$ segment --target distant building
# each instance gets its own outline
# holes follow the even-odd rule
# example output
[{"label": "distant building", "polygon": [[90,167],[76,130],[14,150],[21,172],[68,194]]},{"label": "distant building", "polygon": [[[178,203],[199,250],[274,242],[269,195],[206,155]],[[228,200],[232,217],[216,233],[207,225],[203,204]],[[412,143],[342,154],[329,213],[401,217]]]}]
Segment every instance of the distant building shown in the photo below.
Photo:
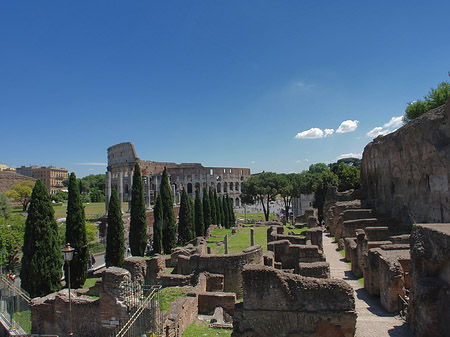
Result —
[{"label": "distant building", "polygon": [[180,192],[185,189],[190,197],[195,198],[195,189],[199,187],[201,195],[203,195],[203,187],[215,189],[219,196],[228,195],[231,199],[235,207],[241,206],[241,202],[240,198],[242,182],[250,176],[250,168],[206,167],[199,163],[185,163],[179,164],[167,162],[159,162],[140,160],[137,156],[133,145],[130,141],[112,146],[107,150],[108,156],[108,165],[106,175],[106,190],[107,210],[112,188],[114,188],[118,191],[120,202],[127,202],[131,201],[131,191],[135,162],[139,161],[144,187],[144,192],[148,209],[153,201],[161,183],[161,175],[165,166],[167,169],[173,196],[176,203],[180,202]]},{"label": "distant building", "polygon": [[0,164],[0,171],[7,171],[14,172],[17,170],[14,168],[12,168],[4,164]]},{"label": "distant building", "polygon": [[314,193],[310,194],[302,194],[297,198],[293,198],[292,201],[292,211],[294,218],[296,217],[304,214],[306,209],[313,209]]},{"label": "distant building", "polygon": [[48,191],[50,195],[54,195],[60,190],[66,189],[66,187],[61,183],[68,178],[69,174],[67,169],[63,168],[57,168],[53,166],[44,167],[34,166],[29,166],[27,167],[23,166],[16,169],[16,172],[23,175],[37,179],[40,179],[42,183],[46,186]]}]

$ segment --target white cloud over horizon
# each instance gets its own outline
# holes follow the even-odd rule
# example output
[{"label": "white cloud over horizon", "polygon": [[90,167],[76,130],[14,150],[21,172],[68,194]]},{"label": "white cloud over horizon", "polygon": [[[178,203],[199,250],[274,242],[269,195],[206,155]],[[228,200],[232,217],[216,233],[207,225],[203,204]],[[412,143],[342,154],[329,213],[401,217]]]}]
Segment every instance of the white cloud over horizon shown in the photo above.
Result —
[{"label": "white cloud over horizon", "polygon": [[342,122],[339,127],[336,131],[336,133],[346,133],[355,131],[358,125],[359,121],[357,120],[346,120]]},{"label": "white cloud over horizon", "polygon": [[334,129],[327,129],[323,130],[319,128],[311,128],[311,129],[301,132],[297,133],[297,135],[293,138],[298,139],[311,139],[324,138],[334,133]]},{"label": "white cloud over horizon", "polygon": [[375,127],[365,135],[369,136],[367,137],[375,138],[381,135],[383,136],[395,131],[403,125],[403,117],[401,116],[395,117],[394,115],[389,122],[385,123],[382,127],[380,126]]},{"label": "white cloud over horizon", "polygon": [[362,157],[362,153],[349,153],[345,154],[342,154],[335,159],[338,160],[346,158],[357,158],[361,159]]}]

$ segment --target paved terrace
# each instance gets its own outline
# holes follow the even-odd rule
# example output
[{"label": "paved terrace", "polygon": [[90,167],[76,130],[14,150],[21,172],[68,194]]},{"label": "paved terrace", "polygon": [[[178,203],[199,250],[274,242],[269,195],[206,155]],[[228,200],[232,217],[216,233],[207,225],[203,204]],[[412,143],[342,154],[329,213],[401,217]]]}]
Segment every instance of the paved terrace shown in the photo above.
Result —
[{"label": "paved terrace", "polygon": [[330,265],[330,269],[331,277],[343,279],[351,285],[355,292],[355,304],[358,317],[355,337],[413,337],[412,333],[410,333],[404,320],[400,316],[388,313],[381,305],[378,298],[371,297],[350,271],[350,266],[344,260],[342,255],[337,250],[337,245],[333,242],[333,238],[328,234],[323,236],[323,241],[324,251],[327,261]]}]

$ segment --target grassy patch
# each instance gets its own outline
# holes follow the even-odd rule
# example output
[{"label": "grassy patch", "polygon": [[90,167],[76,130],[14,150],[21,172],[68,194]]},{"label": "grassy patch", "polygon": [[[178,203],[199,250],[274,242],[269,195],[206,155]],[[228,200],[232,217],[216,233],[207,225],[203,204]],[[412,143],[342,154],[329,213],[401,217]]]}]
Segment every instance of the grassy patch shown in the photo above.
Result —
[{"label": "grassy patch", "polygon": [[[229,253],[231,254],[240,252],[244,249],[250,247],[250,227],[245,227],[240,229],[235,235],[229,238]],[[255,244],[259,244],[263,247],[264,251],[267,251],[267,227],[255,227]],[[225,254],[225,249],[224,244],[219,250],[218,254]]]},{"label": "grassy patch", "polygon": [[16,312],[13,314],[13,318],[18,324],[27,334],[31,334],[31,311],[29,310],[24,310],[26,311]]},{"label": "grassy patch", "polygon": [[296,234],[300,234],[307,229],[309,228],[306,226],[299,228],[294,228],[292,229],[287,226],[285,226],[285,233],[292,232]]},{"label": "grassy patch", "polygon": [[[83,204],[85,211],[85,213],[88,218],[89,215],[98,214],[105,214],[105,204],[104,202],[100,202],[98,203],[88,203],[90,204],[85,203]],[[55,211],[55,218],[61,218],[66,217],[66,214],[67,204],[61,204],[63,205],[53,206],[53,207]],[[128,209],[128,203],[123,203],[123,210],[125,213]]]},{"label": "grassy patch", "polygon": [[221,336],[225,337],[230,336],[233,330],[231,329],[224,329],[214,328],[210,327],[208,322],[198,320],[193,323],[187,327],[187,329],[183,332],[182,337],[193,337],[204,336],[208,337]]},{"label": "grassy patch", "polygon": [[[248,221],[254,220],[252,221],[265,221],[265,218],[264,213],[247,213],[245,216],[245,213],[235,213],[235,217],[237,218],[241,218]],[[269,221],[279,221],[279,218],[274,214],[270,213],[269,216]]]},{"label": "grassy patch", "polygon": [[87,278],[82,288],[89,288],[94,285],[99,278],[92,277],[94,278]]},{"label": "grassy patch", "polygon": [[213,236],[221,237],[223,238],[226,234],[231,235],[232,231],[231,229],[221,228],[217,228],[210,234]]},{"label": "grassy patch", "polygon": [[364,277],[362,277],[358,279],[358,281],[363,287],[364,285]]},{"label": "grassy patch", "polygon": [[170,304],[178,298],[183,297],[185,297],[188,292],[193,288],[191,287],[165,287],[167,288],[163,288],[160,292],[160,307],[162,311],[164,311],[169,312],[170,308]]},{"label": "grassy patch", "polygon": [[105,245],[100,242],[90,242],[92,243],[88,243],[88,248],[90,253],[94,254],[102,252],[104,252],[106,249]]},{"label": "grassy patch", "polygon": [[167,274],[171,274],[173,272],[174,268],[172,267],[166,267],[165,270],[166,275]]}]

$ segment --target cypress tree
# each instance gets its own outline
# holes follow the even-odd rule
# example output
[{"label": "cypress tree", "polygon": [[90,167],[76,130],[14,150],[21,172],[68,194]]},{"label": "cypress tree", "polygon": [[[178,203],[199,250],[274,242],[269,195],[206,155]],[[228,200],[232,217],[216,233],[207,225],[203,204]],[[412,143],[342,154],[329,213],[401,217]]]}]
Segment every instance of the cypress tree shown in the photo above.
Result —
[{"label": "cypress tree", "polygon": [[214,190],[214,199],[216,210],[216,225],[220,226],[222,217],[221,213],[221,209],[218,196],[217,195],[216,190]]},{"label": "cypress tree", "polygon": [[59,291],[61,287],[62,266],[63,262],[61,250],[61,246],[58,235],[58,230],[56,222],[54,218],[54,211],[45,185],[38,179],[35,184],[32,193],[25,226],[22,264],[20,276],[21,280],[21,285],[25,290],[29,292],[31,297],[41,297],[53,292]]},{"label": "cypress tree", "polygon": [[179,236],[179,241],[182,246],[192,239],[192,229],[191,227],[193,222],[192,215],[191,202],[188,200],[190,199],[185,189],[183,189],[181,197],[178,230]]},{"label": "cypress tree", "polygon": [[196,237],[195,222],[195,204],[193,199],[189,197],[188,200],[189,200],[189,204],[191,215],[191,222],[189,227],[190,229],[191,235],[191,239],[193,239]]},{"label": "cypress tree", "polygon": [[177,231],[175,214],[173,208],[173,200],[169,183],[168,175],[166,167],[165,167],[162,175],[162,179],[160,187],[160,191],[162,203],[163,213],[163,238],[162,242],[165,254],[170,254],[172,249],[175,248],[177,241]]},{"label": "cypress tree", "polygon": [[231,225],[234,225],[236,221],[235,222],[235,217],[233,203],[232,199],[227,196],[229,203],[229,217]]},{"label": "cypress tree", "polygon": [[203,235],[207,236],[206,235],[206,233],[211,223],[211,209],[208,192],[206,187],[204,187],[203,190],[203,201],[202,199],[203,207],[204,227],[204,231]]},{"label": "cypress tree", "polygon": [[202,202],[200,197],[200,193],[199,189],[196,189],[195,206],[195,233],[196,237],[205,235],[204,234],[204,224],[203,209]]},{"label": "cypress tree", "polygon": [[140,167],[138,161],[135,164],[132,189],[132,195],[130,215],[129,245],[133,256],[144,256],[148,240],[147,231],[146,208],[143,187]]},{"label": "cypress tree", "polygon": [[230,228],[229,215],[228,204],[225,194],[223,197],[222,195],[222,199],[223,217],[223,223],[222,225],[226,228]]},{"label": "cypress tree", "polygon": [[212,225],[216,225],[216,204],[215,202],[213,193],[211,187],[209,190],[209,195],[211,210],[211,223]]},{"label": "cypress tree", "polygon": [[124,227],[122,217],[122,213],[120,207],[119,199],[117,191],[113,187],[111,194],[109,205],[108,216],[107,220],[108,224],[107,232],[106,245],[106,257],[105,262],[107,267],[114,266],[119,267],[123,267],[124,261]]},{"label": "cypress tree", "polygon": [[162,203],[161,194],[158,194],[155,204],[153,214],[154,214],[153,233],[153,247],[154,253],[161,253],[162,251],[162,239],[163,217],[163,207]]},{"label": "cypress tree", "polygon": [[[81,288],[85,283],[87,276],[87,270],[89,255],[87,244],[84,207],[83,206],[75,173],[72,172],[69,177],[66,225],[65,242],[70,243],[71,247],[75,249],[73,256],[73,260],[70,263],[70,278],[71,285],[74,289]],[[68,272],[66,264],[64,268],[66,280],[68,279]]]}]

